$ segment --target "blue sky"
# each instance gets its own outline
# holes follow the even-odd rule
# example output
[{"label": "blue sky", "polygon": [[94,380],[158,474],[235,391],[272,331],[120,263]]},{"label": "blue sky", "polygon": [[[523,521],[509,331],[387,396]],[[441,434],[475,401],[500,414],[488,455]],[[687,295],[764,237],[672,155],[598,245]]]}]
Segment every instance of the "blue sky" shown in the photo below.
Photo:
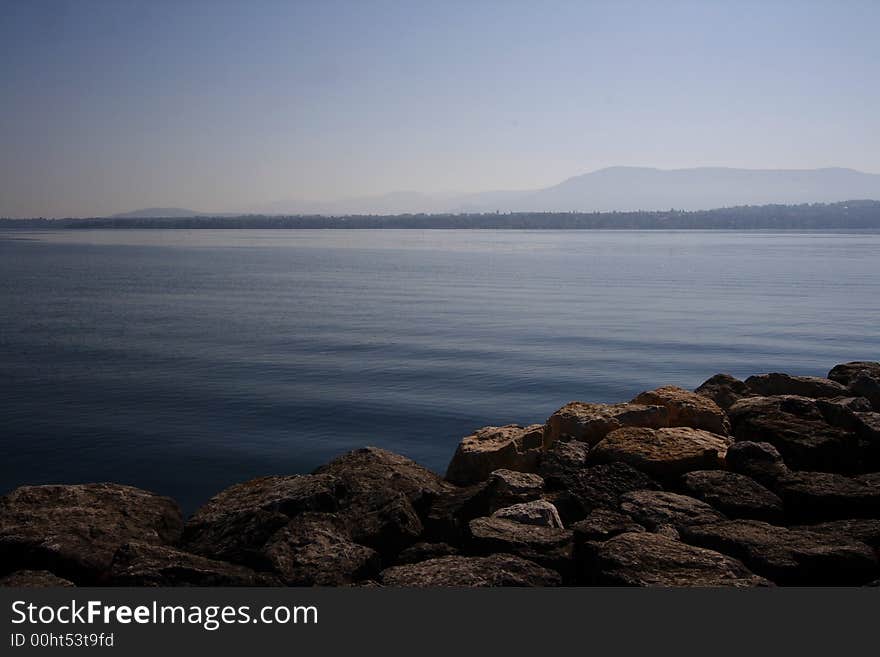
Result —
[{"label": "blue sky", "polygon": [[431,192],[535,188],[605,166],[800,168],[842,166],[880,173],[880,3],[875,1],[651,2],[373,2],[214,2],[0,0],[0,216],[61,216],[100,215],[148,206],[178,206],[211,211],[233,211],[281,199],[328,199],[403,190]]}]

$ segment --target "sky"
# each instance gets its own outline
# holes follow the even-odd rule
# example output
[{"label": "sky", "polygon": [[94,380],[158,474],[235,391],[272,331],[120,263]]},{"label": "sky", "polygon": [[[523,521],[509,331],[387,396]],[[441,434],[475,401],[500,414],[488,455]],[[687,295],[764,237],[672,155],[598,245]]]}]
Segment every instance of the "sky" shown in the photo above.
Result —
[{"label": "sky", "polygon": [[271,1],[0,0],[0,216],[99,216],[145,207],[181,207],[210,212],[237,211],[284,199],[325,200],[406,190],[434,193],[539,188],[606,166],[793,168],[841,166],[880,174],[880,1],[760,1],[532,2],[502,1]]}]

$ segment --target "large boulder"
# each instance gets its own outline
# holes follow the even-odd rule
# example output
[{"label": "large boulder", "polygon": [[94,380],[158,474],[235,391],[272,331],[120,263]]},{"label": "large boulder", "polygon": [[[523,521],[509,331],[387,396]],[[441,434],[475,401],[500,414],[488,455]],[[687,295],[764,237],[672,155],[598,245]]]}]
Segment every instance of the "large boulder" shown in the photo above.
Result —
[{"label": "large boulder", "polygon": [[744,382],[728,374],[716,374],[708,379],[695,389],[695,393],[708,398],[715,402],[719,407],[725,411],[737,401],[742,398],[753,394]]},{"label": "large boulder", "polygon": [[777,449],[770,443],[746,441],[738,441],[729,446],[726,455],[726,465],[732,471],[749,477],[771,489],[775,488],[776,483],[779,479],[788,475],[789,471]]},{"label": "large boulder", "polygon": [[867,545],[849,538],[811,530],[779,527],[755,520],[733,520],[714,523],[694,525],[682,529],[682,537],[689,543],[721,552],[742,560],[751,570],[780,584],[791,585],[857,585],[867,583],[878,575],[878,562],[873,550]]},{"label": "large boulder", "polygon": [[787,395],[788,396],[751,397],[743,399],[733,405],[728,412],[736,439],[740,440],[770,443],[778,449],[788,466],[797,469],[832,471],[850,471],[857,468],[860,456],[858,439],[853,433],[831,425],[826,421],[814,399]]},{"label": "large boulder", "polygon": [[264,573],[258,573],[248,568],[199,556],[166,546],[161,546],[139,543],[129,543],[122,546],[115,554],[111,568],[110,579],[113,585],[124,586],[203,586],[268,586],[277,585],[278,581],[273,577]]},{"label": "large boulder", "polygon": [[791,473],[777,483],[777,489],[785,505],[787,517],[792,521],[807,522],[864,517],[880,518],[880,487],[862,479],[833,473],[822,472],[800,471]]},{"label": "large boulder", "polygon": [[654,533],[670,527],[677,531],[692,525],[711,523],[726,519],[722,513],[700,500],[687,496],[666,491],[643,490],[630,492],[621,495],[621,510],[630,516],[636,522]]},{"label": "large boulder", "polygon": [[385,586],[415,588],[458,587],[529,587],[558,586],[561,582],[560,576],[554,571],[543,567],[533,562],[509,554],[496,554],[484,557],[449,556],[407,565],[394,566],[381,572],[381,581]]},{"label": "large boulder", "polygon": [[587,467],[572,473],[564,479],[556,482],[556,486],[547,494],[547,498],[557,507],[563,522],[567,526],[574,522],[582,519],[596,509],[618,509],[621,495],[629,491],[651,489],[659,489],[660,485],[649,476],[625,463],[616,462]]},{"label": "large boulder", "polygon": [[47,570],[80,584],[101,583],[106,577],[115,552],[123,544],[132,541],[154,544],[173,544],[179,539],[183,525],[180,509],[174,501],[137,488],[115,484],[92,484],[28,486],[18,488],[0,499],[0,572],[26,569]]},{"label": "large boulder", "polygon": [[267,565],[289,586],[334,586],[349,585],[359,580],[367,579],[380,571],[381,563],[378,553],[372,549],[351,540],[342,521],[334,515],[307,513],[296,517],[272,537],[263,550]]},{"label": "large boulder", "polygon": [[448,467],[446,475],[447,480],[458,485],[468,485],[485,480],[493,470],[506,469],[530,472],[536,471],[539,455],[543,448],[544,433],[541,424],[522,427],[518,425],[508,425],[500,427],[485,427],[462,439]]},{"label": "large boulder", "polygon": [[870,374],[863,372],[850,383],[848,388],[851,394],[857,395],[869,399],[874,411],[880,412],[880,376]]},{"label": "large boulder", "polygon": [[46,570],[18,570],[0,578],[0,587],[5,588],[67,588],[76,586],[71,581],[61,578]]},{"label": "large boulder", "polygon": [[856,361],[835,366],[829,373],[828,378],[847,386],[851,394],[867,398],[875,411],[880,412],[880,362]]},{"label": "large boulder", "polygon": [[714,551],[691,546],[658,534],[628,532],[613,537],[603,542],[593,544],[583,557],[583,566],[587,580],[602,585],[681,587],[718,587],[722,586],[741,587],[768,586],[770,582],[753,574],[739,561]]},{"label": "large boulder", "polygon": [[669,426],[669,410],[663,406],[629,403],[607,404],[598,403],[570,402],[551,415],[544,428],[545,445],[550,446],[559,440],[576,440],[595,445],[609,433],[622,427],[640,427],[657,428]]},{"label": "large boulder", "polygon": [[713,400],[705,396],[674,386],[669,385],[641,393],[633,399],[633,403],[651,406],[664,406],[668,412],[669,427],[689,427],[708,431],[726,436],[730,430],[730,425],[725,413]]},{"label": "large boulder", "polygon": [[244,564],[261,564],[263,560],[261,550],[270,537],[289,522],[290,518],[307,511],[335,511],[338,506],[337,499],[341,492],[341,482],[331,475],[296,475],[263,477],[231,486],[213,497],[192,516],[186,524],[183,543],[187,550],[210,558]]},{"label": "large boulder", "polygon": [[835,397],[844,395],[848,392],[845,386],[833,380],[812,376],[795,376],[782,373],[769,373],[748,377],[744,382],[755,396],[769,396],[792,395],[813,398]]},{"label": "large boulder", "polygon": [[557,509],[552,503],[542,499],[517,504],[502,508],[494,512],[491,517],[504,519],[527,524],[562,529],[563,525]]},{"label": "large boulder", "polygon": [[880,379],[880,362],[862,361],[856,361],[835,365],[828,374],[828,378],[843,385],[848,386],[856,379],[863,374]]},{"label": "large boulder", "polygon": [[468,547],[474,553],[484,555],[499,553],[513,554],[552,569],[562,574],[564,579],[572,570],[573,542],[572,531],[551,527],[526,524],[503,518],[491,517],[473,519],[469,524],[471,539]]},{"label": "large boulder", "polygon": [[627,427],[612,432],[591,450],[590,460],[598,463],[621,461],[662,480],[671,480],[688,471],[723,467],[728,441],[719,435],[707,431],[683,427],[654,429]]},{"label": "large boulder", "polygon": [[681,487],[686,493],[709,504],[731,518],[748,518],[773,522],[780,522],[783,518],[783,504],[781,499],[774,493],[747,476],[733,472],[721,470],[692,471],[682,476]]},{"label": "large boulder", "polygon": [[317,469],[314,475],[330,475],[342,483],[342,493],[338,498],[338,514],[351,537],[356,542],[374,548],[386,559],[417,541],[422,536],[424,528],[421,519],[427,513],[435,499],[454,490],[454,486],[427,469],[404,457],[378,448],[369,447],[350,452]]}]

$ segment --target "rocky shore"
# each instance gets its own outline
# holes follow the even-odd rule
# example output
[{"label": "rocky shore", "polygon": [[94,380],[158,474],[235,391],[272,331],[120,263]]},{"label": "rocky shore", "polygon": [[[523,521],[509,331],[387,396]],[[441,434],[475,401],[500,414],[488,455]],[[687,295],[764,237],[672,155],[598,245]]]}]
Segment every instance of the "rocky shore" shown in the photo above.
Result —
[{"label": "rocky shore", "polygon": [[826,378],[764,374],[741,381],[724,374],[713,376],[693,392],[666,385],[619,404],[572,402],[557,410],[544,425],[485,427],[462,439],[444,478],[399,455],[371,447],[349,452],[308,475],[262,477],[224,489],[185,521],[175,501],[140,489],[110,483],[21,487],[0,498],[0,586],[130,585],[135,586],[538,586],[583,585],[670,586],[878,585],[880,566],[880,362],[856,362],[835,366]]}]

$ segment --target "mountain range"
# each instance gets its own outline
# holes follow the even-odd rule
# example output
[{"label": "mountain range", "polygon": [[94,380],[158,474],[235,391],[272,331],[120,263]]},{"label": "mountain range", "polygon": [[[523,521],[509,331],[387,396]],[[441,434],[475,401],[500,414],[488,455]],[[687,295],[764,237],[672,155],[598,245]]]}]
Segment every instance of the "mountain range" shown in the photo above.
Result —
[{"label": "mountain range", "polygon": [[576,212],[658,210],[697,210],[748,205],[816,203],[828,203],[854,199],[880,199],[880,175],[844,168],[789,170],[779,169],[693,168],[669,170],[643,167],[610,167],[570,178],[556,185],[541,189],[518,191],[493,191],[463,194],[429,194],[417,192],[400,192],[323,202],[295,200],[279,201],[242,209],[238,212],[208,213],[178,208],[150,208],[113,216],[119,218],[214,216],[236,214],[287,215],[320,215],[337,216],[359,214],[381,215],[431,213],[528,212]]}]

